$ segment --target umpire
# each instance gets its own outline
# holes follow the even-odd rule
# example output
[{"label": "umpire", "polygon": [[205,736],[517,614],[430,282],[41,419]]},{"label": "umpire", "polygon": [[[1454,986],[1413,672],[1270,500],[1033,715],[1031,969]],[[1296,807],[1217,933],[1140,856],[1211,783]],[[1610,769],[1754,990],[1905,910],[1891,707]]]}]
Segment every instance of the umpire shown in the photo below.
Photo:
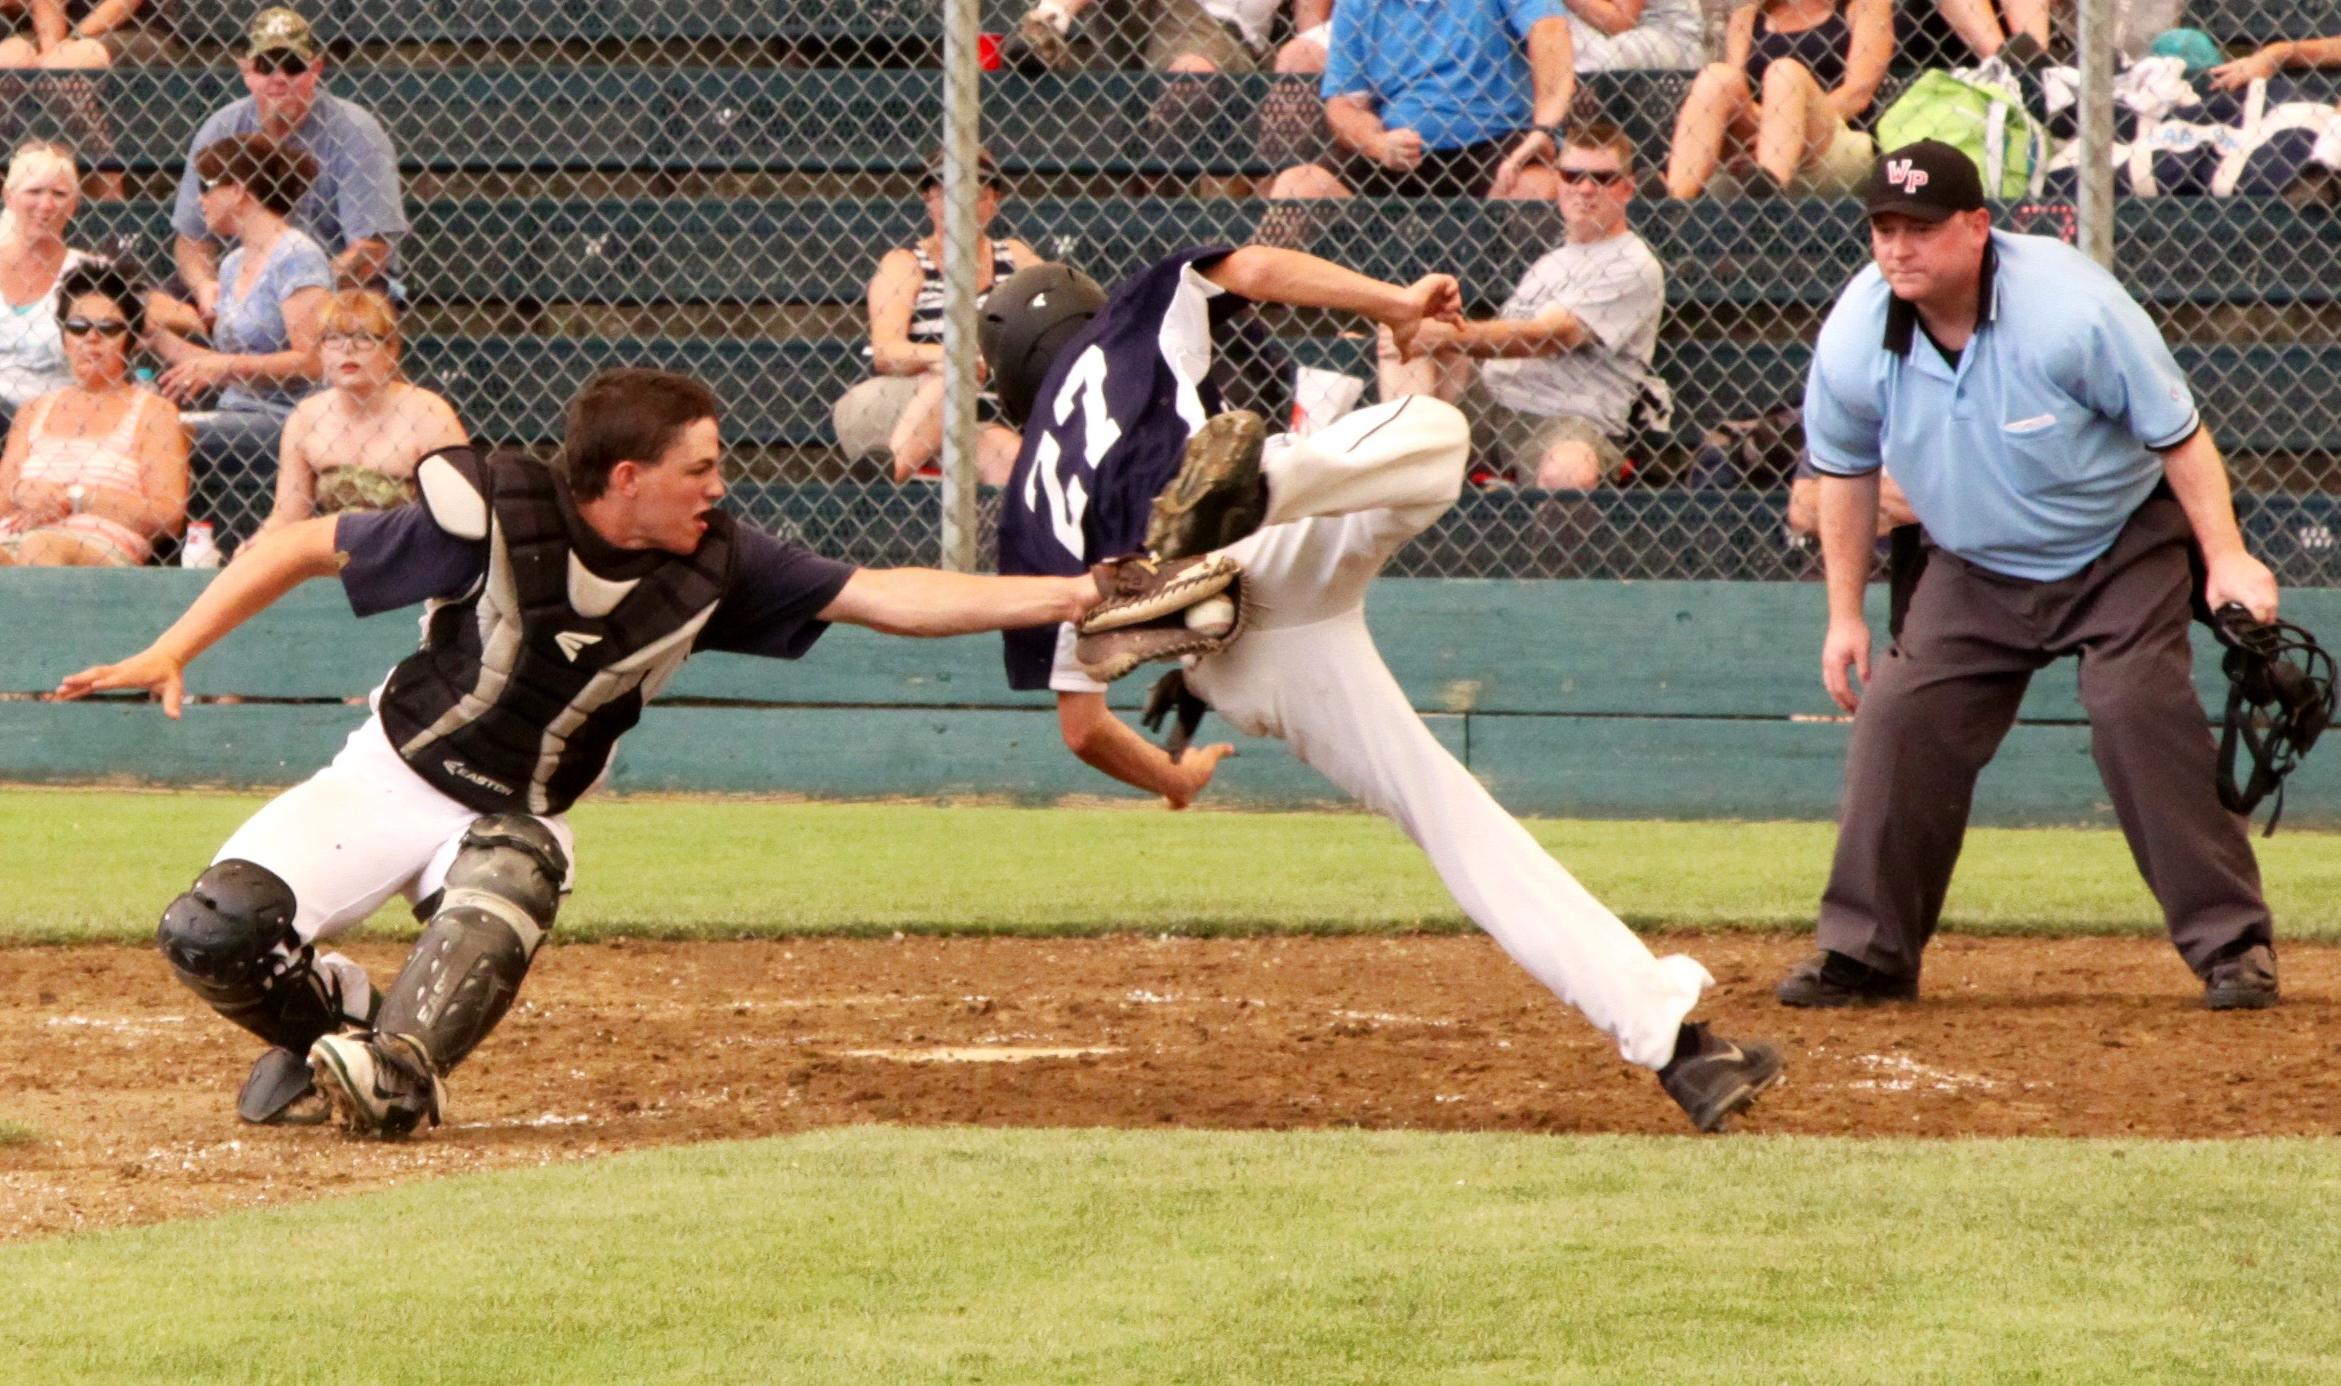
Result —
[{"label": "umpire", "polygon": [[[1916,997],[1922,950],[1935,928],[1965,830],[1975,781],[2013,721],[2032,672],[2074,653],[2097,766],[2137,864],[2211,1009],[2266,1008],[2278,1000],[2271,923],[2243,820],[2220,806],[2209,722],[2192,686],[2188,631],[2199,563],[2209,607],[2235,601],[2264,622],[2279,602],[2274,575],[2243,548],[2222,458],[2158,329],[2108,272],[2060,240],[1993,231],[1975,165],[1951,145],[1924,140],[1881,156],[1864,187],[1875,263],[1848,284],[1820,333],[1803,418],[1820,485],[1820,528],[1830,612],[1822,659],[1824,685],[1853,720],[1838,846],[1816,929],[1821,952],[1794,967],[1776,991],[1788,1006],[1837,1006]],[[1881,465],[1902,485],[1921,528],[1900,538],[1893,641],[1874,671],[1861,605],[1872,557]]]}]

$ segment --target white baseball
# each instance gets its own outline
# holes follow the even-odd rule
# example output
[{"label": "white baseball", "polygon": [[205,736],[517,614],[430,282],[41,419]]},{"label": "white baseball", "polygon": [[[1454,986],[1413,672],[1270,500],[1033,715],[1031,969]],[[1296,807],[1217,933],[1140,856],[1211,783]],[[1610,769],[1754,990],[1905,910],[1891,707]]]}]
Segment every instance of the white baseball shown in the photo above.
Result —
[{"label": "white baseball", "polygon": [[1190,606],[1185,613],[1185,624],[1189,629],[1208,632],[1212,630],[1232,627],[1236,618],[1236,608],[1233,600],[1224,595],[1216,595]]}]

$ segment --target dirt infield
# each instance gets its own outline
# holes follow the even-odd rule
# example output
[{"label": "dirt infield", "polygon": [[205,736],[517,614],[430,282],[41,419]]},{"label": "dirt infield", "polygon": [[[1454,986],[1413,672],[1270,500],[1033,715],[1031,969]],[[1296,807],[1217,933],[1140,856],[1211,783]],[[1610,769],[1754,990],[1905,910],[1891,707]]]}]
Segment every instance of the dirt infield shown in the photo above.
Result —
[{"label": "dirt infield", "polygon": [[[151,951],[119,947],[9,950],[0,983],[0,1117],[34,1128],[35,1139],[0,1148],[0,1238],[152,1221],[372,1188],[432,1175],[847,1123],[1259,1128],[1325,1127],[1677,1133],[1688,1129],[1654,1085],[1480,936],[1397,938],[798,941],[557,947],[543,955],[514,1013],[452,1082],[450,1124],[402,1146],[351,1143],[329,1130],[240,1127],[231,1098],[257,1048],[176,986]],[[2341,1115],[2341,949],[2292,947],[2284,954],[2286,1005],[2266,1013],[2211,1015],[2195,1007],[2199,988],[2162,942],[1946,938],[1935,947],[1921,1003],[1854,1013],[1792,1013],[1770,1003],[1769,984],[1808,945],[1782,937],[1715,935],[1664,940],[1704,960],[1722,984],[1703,1011],[1730,1033],[1775,1037],[1791,1052],[1790,1075],[1742,1129],[1821,1134],[2222,1136],[2335,1133]],[[362,944],[351,951],[385,980],[401,950]]]}]

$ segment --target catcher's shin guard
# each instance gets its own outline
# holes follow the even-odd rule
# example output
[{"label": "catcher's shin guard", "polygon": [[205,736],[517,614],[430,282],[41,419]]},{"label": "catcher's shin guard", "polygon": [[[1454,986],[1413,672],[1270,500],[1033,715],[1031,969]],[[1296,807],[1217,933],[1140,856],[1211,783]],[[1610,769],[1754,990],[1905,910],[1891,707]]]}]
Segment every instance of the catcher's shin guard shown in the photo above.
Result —
[{"label": "catcher's shin guard", "polygon": [[509,1007],[538,947],[554,920],[567,870],[566,855],[550,831],[528,815],[508,814],[478,818],[464,837],[435,909],[412,953],[385,997],[375,1027],[378,1036],[414,1040],[438,1075],[453,1069],[493,1029]]},{"label": "catcher's shin guard", "polygon": [[274,1046],[304,1055],[313,1041],[347,1023],[362,1023],[370,1017],[375,1000],[361,973],[344,959],[339,966],[320,968],[313,947],[302,941],[293,926],[297,903],[289,885],[268,868],[246,860],[230,859],[213,864],[165,910],[157,929],[157,944],[180,981],[226,1018]]}]

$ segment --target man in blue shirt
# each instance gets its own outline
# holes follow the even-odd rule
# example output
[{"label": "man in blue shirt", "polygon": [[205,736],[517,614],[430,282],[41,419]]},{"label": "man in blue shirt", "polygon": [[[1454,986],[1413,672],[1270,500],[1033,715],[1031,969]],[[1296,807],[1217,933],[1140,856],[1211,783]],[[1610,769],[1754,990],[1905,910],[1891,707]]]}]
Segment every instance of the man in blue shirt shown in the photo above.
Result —
[{"label": "man in blue shirt", "polygon": [[340,284],[385,288],[398,271],[396,246],[408,231],[395,152],[380,122],[362,107],[320,91],[326,56],[307,21],[290,9],[270,8],[254,16],[237,68],[249,95],[212,113],[192,140],[173,212],[174,257],[180,283],[207,319],[212,315],[218,292],[219,247],[204,223],[194,156],[221,138],[259,132],[314,157],[319,174],[289,219],[330,255]]},{"label": "man in blue shirt", "polygon": [[1280,172],[1267,191],[1270,198],[1305,199],[1356,196],[1551,198],[1558,186],[1541,162],[1558,156],[1558,131],[1575,95],[1574,57],[1567,7],[1559,0],[1345,0],[1334,13],[1328,63],[1320,86],[1338,149],[1322,162]]},{"label": "man in blue shirt", "polygon": [[[1866,188],[1875,263],[1850,282],[1819,335],[1803,418],[1820,489],[1820,529],[1831,611],[1821,664],[1827,690],[1854,718],[1837,852],[1817,925],[1821,952],[1792,970],[1777,992],[1786,1005],[1829,1006],[1915,997],[1922,950],[1936,924],[1966,825],[1975,779],[2012,723],[2032,672],[2074,653],[2097,765],[2135,858],[2210,1009],[2263,1008],[2278,999],[2271,924],[2243,821],[2220,806],[2209,723],[2192,686],[2188,629],[2199,561],[2207,606],[2239,603],[2262,621],[2276,615],[2276,580],[2242,545],[2223,461],[2159,332],[2108,272],[2060,240],[1992,231],[1975,165],[1950,145],[1925,140],[1881,156]],[[1883,468],[1890,468],[1920,525],[1897,576],[1893,642],[1873,672],[1863,608]]]}]

